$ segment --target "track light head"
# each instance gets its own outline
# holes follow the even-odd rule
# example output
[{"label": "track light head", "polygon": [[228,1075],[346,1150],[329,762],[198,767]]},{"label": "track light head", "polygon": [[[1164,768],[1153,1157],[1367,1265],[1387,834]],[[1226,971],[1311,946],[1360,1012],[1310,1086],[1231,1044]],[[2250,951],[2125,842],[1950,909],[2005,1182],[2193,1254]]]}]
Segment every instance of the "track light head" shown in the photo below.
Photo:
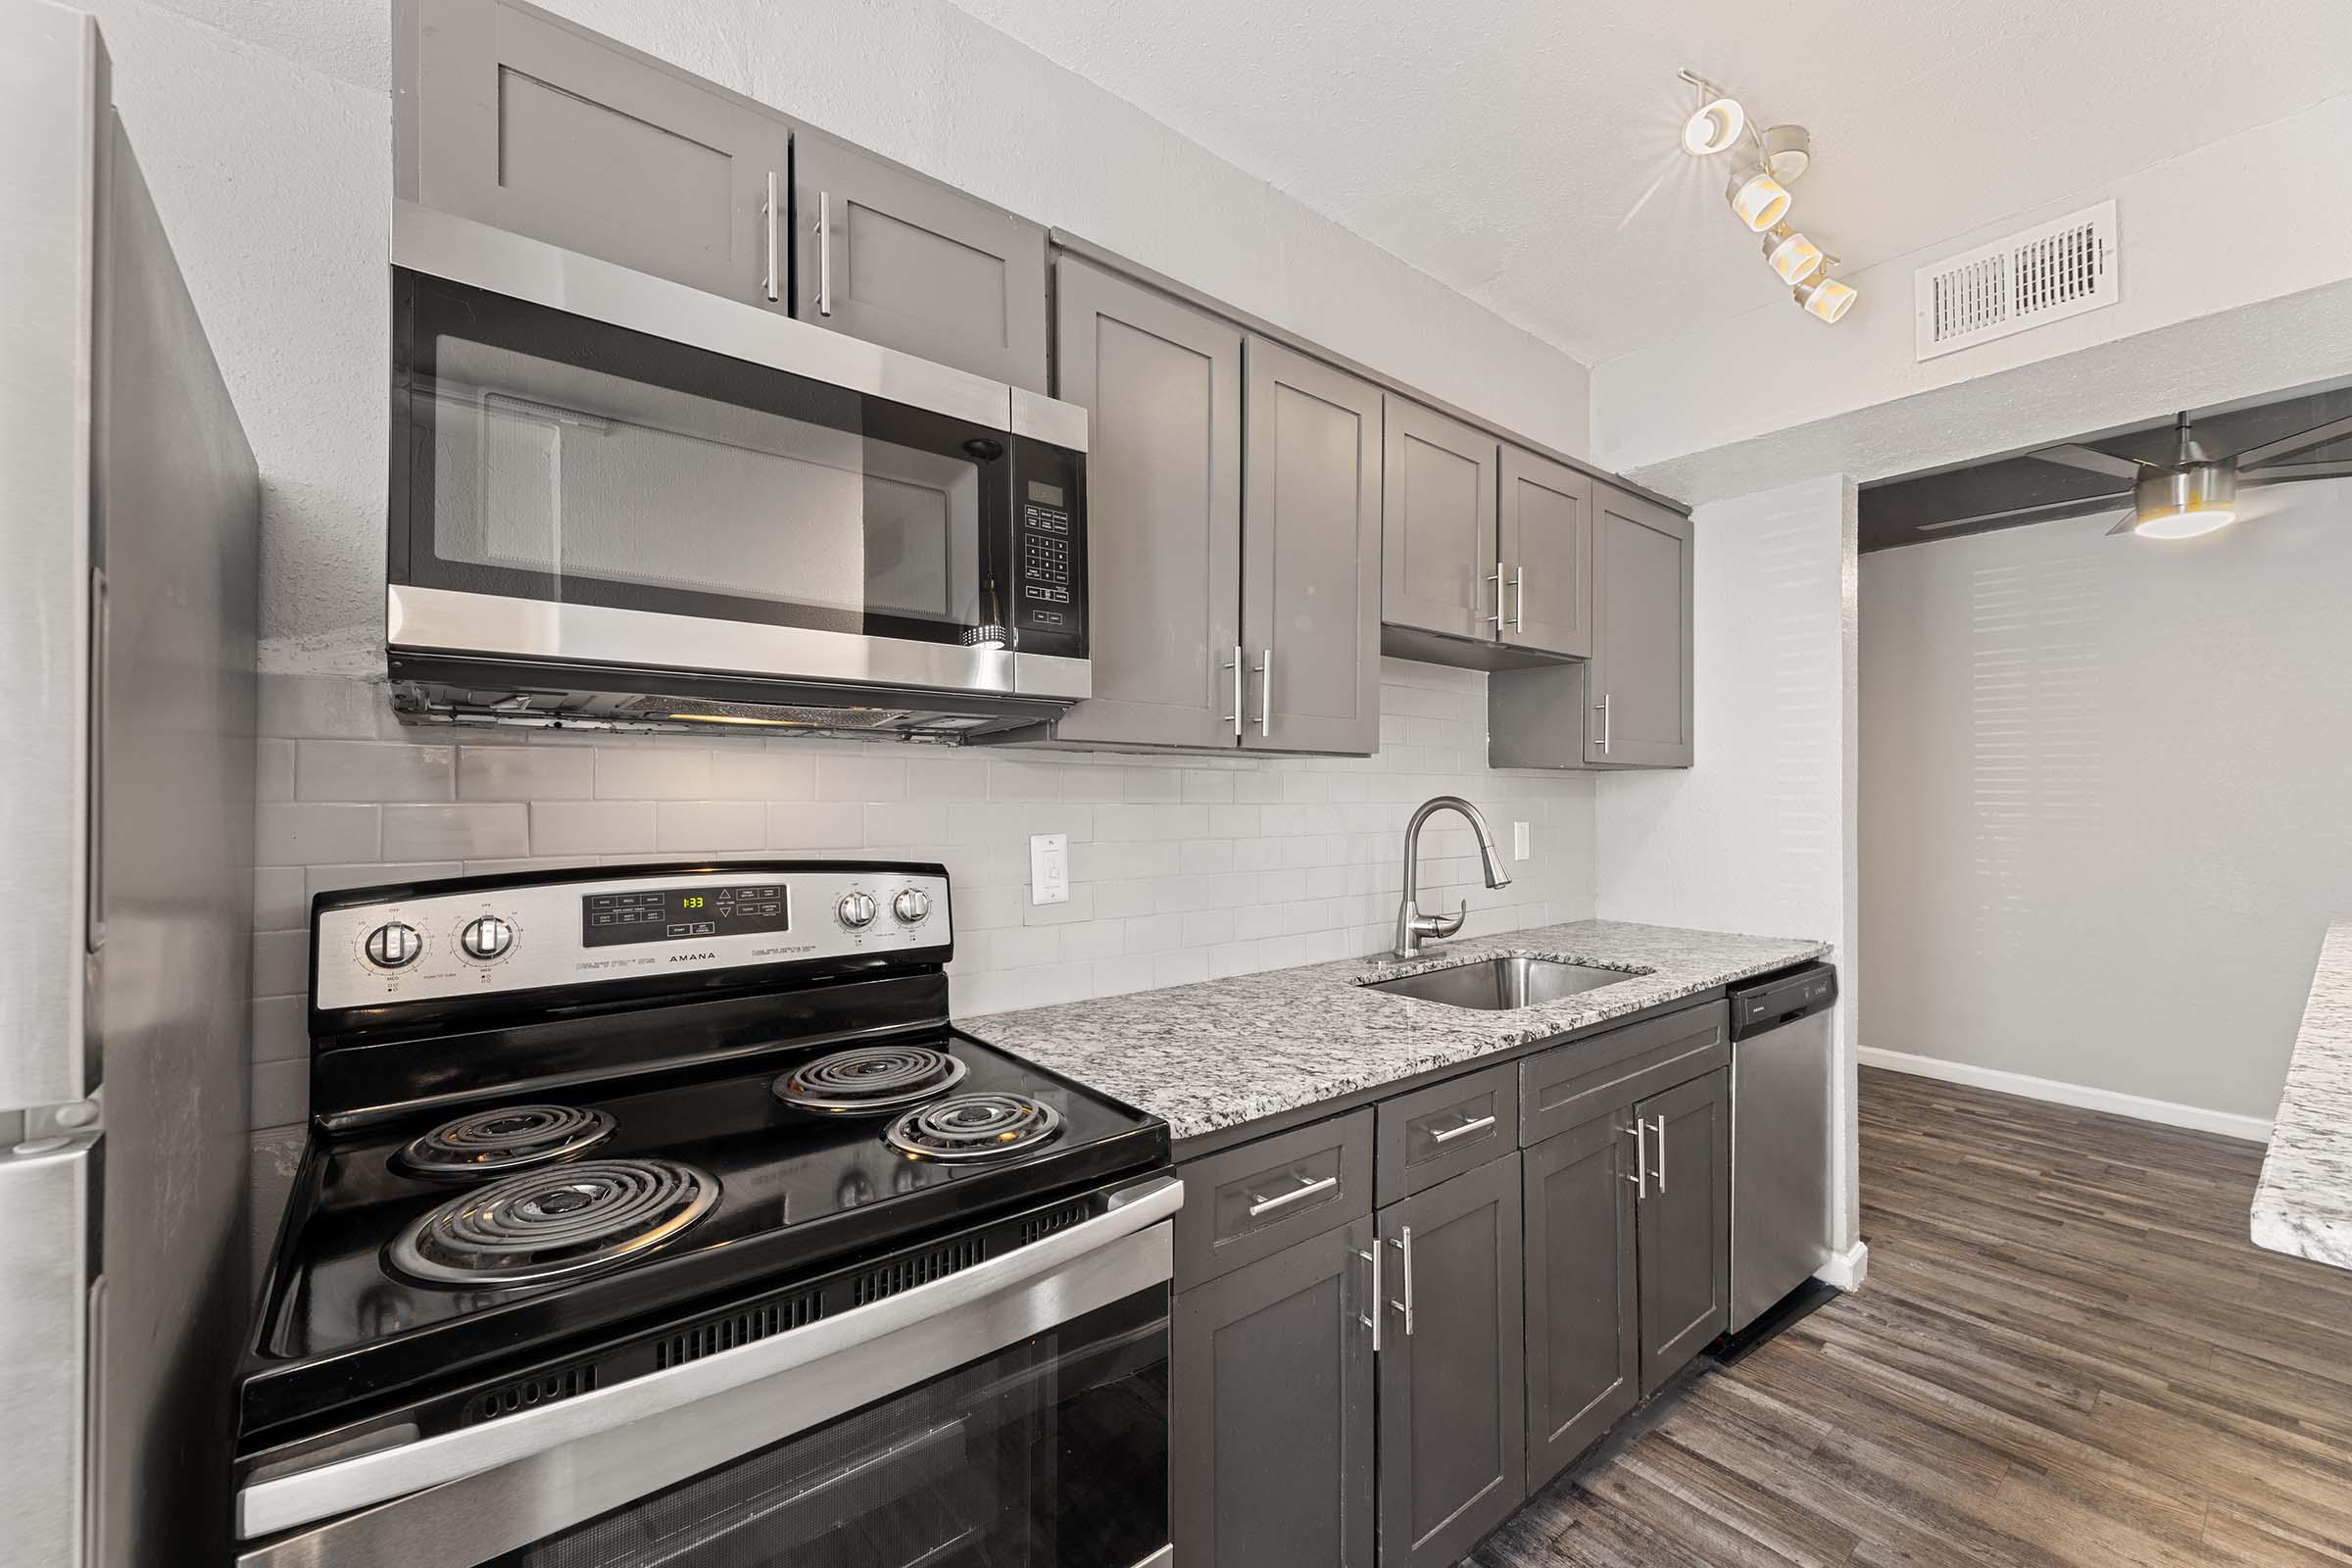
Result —
[{"label": "track light head", "polygon": [[1786,215],[1791,200],[1789,193],[1766,172],[1759,168],[1752,166],[1733,172],[1727,186],[1727,199],[1734,211],[1752,231],[1762,233],[1774,227]]},{"label": "track light head", "polygon": [[1792,291],[1794,302],[1808,314],[1827,323],[1837,323],[1858,300],[1859,290],[1829,275],[1826,270],[1817,270],[1813,276],[1795,285]]},{"label": "track light head", "polygon": [[1738,101],[1727,96],[1715,96],[1690,115],[1682,131],[1682,144],[1685,152],[1697,157],[1711,156],[1729,149],[1746,132],[1747,124],[1744,109]]},{"label": "track light head", "polygon": [[1762,247],[1763,255],[1783,282],[1791,286],[1804,282],[1822,268],[1826,258],[1821,249],[1802,233],[1794,231],[1784,220],[1764,233]]}]

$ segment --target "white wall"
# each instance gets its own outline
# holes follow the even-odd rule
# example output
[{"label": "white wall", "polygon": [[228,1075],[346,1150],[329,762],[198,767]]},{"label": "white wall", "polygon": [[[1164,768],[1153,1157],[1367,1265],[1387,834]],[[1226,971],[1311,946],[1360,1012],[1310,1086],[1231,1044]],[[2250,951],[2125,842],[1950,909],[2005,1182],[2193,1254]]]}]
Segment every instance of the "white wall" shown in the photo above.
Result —
[{"label": "white wall", "polygon": [[1840,1153],[1836,1192],[1840,1251],[1854,1245],[1859,1222],[1852,1093],[1859,973],[1853,853],[1855,491],[1844,476],[1826,476],[1761,494],[1701,506],[1694,514],[1695,761],[1690,770],[1602,775],[1595,785],[1595,910],[1600,917],[1826,939],[1837,943],[1844,997],[1839,1011],[1840,1064],[1832,1120]]},{"label": "white wall", "polygon": [[2205,540],[2168,545],[2104,535],[2102,520],[2052,524],[1871,554],[1862,564],[1862,910],[1870,938],[1869,1045],[1973,1072],[2015,1074],[2098,1093],[2086,1103],[2260,1137],[2274,1112],[2324,925],[2352,914],[2352,483],[2329,482],[2255,492],[2255,516]]}]

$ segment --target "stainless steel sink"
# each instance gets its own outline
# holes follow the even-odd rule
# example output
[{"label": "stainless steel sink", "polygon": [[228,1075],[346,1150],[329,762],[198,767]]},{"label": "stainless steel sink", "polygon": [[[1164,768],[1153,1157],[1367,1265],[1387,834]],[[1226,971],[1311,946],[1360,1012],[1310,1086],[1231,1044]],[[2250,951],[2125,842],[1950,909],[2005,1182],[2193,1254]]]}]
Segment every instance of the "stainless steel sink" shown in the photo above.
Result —
[{"label": "stainless steel sink", "polygon": [[1638,977],[1634,972],[1524,956],[1509,956],[1484,959],[1386,980],[1365,982],[1366,989],[1470,1008],[1503,1011],[1544,1004]]}]

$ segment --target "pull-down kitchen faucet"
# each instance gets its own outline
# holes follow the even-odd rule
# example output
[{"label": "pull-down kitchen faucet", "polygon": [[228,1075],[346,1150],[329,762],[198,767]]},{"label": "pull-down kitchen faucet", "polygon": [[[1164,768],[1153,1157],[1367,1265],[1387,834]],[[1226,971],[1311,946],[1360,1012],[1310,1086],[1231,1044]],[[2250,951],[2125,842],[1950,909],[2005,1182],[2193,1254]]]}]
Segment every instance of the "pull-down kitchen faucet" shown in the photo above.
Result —
[{"label": "pull-down kitchen faucet", "polygon": [[1456,796],[1440,796],[1426,801],[1414,812],[1405,831],[1403,880],[1394,956],[1401,960],[1419,957],[1422,939],[1450,937],[1458,933],[1467,915],[1466,900],[1453,915],[1426,915],[1417,909],[1417,867],[1419,835],[1424,821],[1439,810],[1451,809],[1463,815],[1477,836],[1487,888],[1497,889],[1510,884],[1485,819],[1472,804]]}]

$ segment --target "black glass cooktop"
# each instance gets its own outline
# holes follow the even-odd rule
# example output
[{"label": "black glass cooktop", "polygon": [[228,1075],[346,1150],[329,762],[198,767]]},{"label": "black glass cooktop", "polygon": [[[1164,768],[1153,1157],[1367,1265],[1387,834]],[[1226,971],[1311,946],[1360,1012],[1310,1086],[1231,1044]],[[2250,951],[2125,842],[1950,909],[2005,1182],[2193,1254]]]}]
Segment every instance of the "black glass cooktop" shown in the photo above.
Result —
[{"label": "black glass cooktop", "polygon": [[[495,1154],[477,1179],[438,1167],[412,1149],[443,1123],[466,1116],[458,1147],[497,1142],[499,1100],[441,1105],[347,1135],[315,1134],[281,1236],[242,1403],[247,1432],[387,1395],[513,1353],[518,1345],[548,1345],[718,1292],[814,1270],[1014,1204],[1167,1162],[1165,1125],[951,1029],[893,1036],[884,1047],[942,1053],[953,1064],[938,1095],[910,1105],[896,1092],[906,1063],[885,1058],[830,1076],[831,1100],[855,1102],[865,1084],[894,1104],[876,1114],[799,1108],[778,1098],[777,1080],[849,1047],[804,1046],[630,1085],[517,1092],[514,1132],[572,1151],[553,1163],[516,1166]],[[435,1209],[519,1176],[574,1168],[639,1173],[681,1164],[716,1186],[709,1201],[658,1241],[610,1262],[529,1284],[428,1278],[400,1266],[399,1240]],[[922,1138],[889,1142],[891,1124],[919,1106],[954,1139],[967,1128],[982,1147],[936,1158]],[[560,1229],[586,1200],[561,1184],[518,1202]],[[459,1214],[457,1230],[514,1218],[514,1214]],[[1006,1098],[1043,1108],[1007,1119]],[[974,1100],[960,1117],[952,1102]]]}]

